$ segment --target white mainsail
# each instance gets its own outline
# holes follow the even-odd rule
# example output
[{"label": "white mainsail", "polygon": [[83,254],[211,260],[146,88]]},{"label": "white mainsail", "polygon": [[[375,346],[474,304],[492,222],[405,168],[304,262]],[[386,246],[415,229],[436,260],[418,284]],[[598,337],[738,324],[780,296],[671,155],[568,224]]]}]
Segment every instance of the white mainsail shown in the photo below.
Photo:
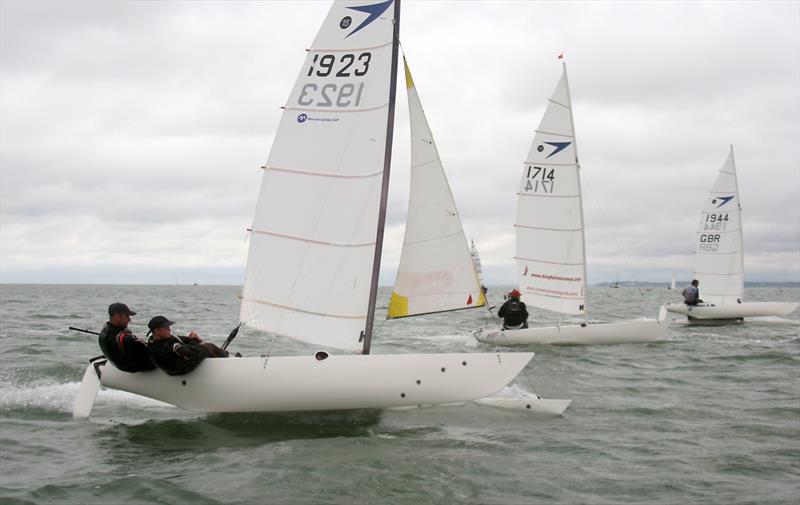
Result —
[{"label": "white mainsail", "polygon": [[394,318],[482,306],[485,304],[458,212],[429,126],[408,66],[404,59],[405,71],[409,108],[411,143],[411,168],[409,202],[404,241],[396,279],[388,310],[387,317]]},{"label": "white mainsail", "polygon": [[352,350],[360,348],[359,339],[366,326],[386,140],[393,38],[393,20],[389,1],[365,6],[363,2],[335,2],[310,49],[283,112],[281,121],[267,162],[253,223],[241,304],[241,320],[250,327],[317,344]]},{"label": "white mainsail", "polygon": [[741,209],[733,150],[732,145],[729,154],[706,200],[697,232],[695,255],[695,277],[700,283],[700,296],[704,302],[720,305],[741,303],[743,295],[743,242],[741,222]]},{"label": "white mainsail", "polygon": [[543,118],[535,134],[531,148],[525,163],[518,198],[516,232],[516,251],[519,285],[523,301],[540,308],[567,314],[586,314],[586,266],[580,176],[566,67],[564,66],[561,78],[549,102]]}]

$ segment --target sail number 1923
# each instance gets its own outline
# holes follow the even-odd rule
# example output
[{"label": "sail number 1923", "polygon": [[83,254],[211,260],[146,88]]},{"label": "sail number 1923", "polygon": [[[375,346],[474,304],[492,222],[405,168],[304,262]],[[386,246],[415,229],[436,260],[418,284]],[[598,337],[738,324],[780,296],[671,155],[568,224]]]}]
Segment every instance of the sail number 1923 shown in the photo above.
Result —
[{"label": "sail number 1923", "polygon": [[335,55],[329,54],[322,55],[315,54],[308,71],[307,76],[329,77],[336,70],[333,76],[338,77],[363,76],[367,74],[371,57],[371,52],[365,52],[358,55],[349,53],[341,55],[338,59]]},{"label": "sail number 1923", "polygon": [[[361,100],[364,89],[364,81],[357,84],[349,83],[330,82],[325,84],[309,83],[304,84],[300,91],[298,98],[298,104],[305,107],[313,106],[322,107],[356,107],[360,105]],[[365,76],[369,70],[371,52],[365,52],[357,55],[349,53],[336,56],[332,54],[315,54],[308,70],[307,76],[344,78]]]}]

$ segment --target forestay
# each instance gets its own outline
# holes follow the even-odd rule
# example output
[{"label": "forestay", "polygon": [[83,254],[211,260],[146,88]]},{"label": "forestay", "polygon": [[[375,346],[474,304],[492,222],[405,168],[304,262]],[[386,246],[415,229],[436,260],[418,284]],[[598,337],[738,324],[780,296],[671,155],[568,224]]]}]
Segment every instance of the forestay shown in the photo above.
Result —
[{"label": "forestay", "polygon": [[367,316],[387,128],[391,58],[393,35],[392,0],[365,6],[363,2],[335,2],[309,51],[286,105],[264,172],[251,235],[240,317],[248,326],[304,341],[345,349],[357,349]]},{"label": "forestay", "polygon": [[524,165],[523,175],[518,195],[516,233],[518,278],[523,301],[540,308],[567,314],[586,314],[585,253],[580,178],[567,76],[565,66],[562,76],[549,102]]},{"label": "forestay", "polygon": [[741,209],[733,150],[733,146],[706,200],[697,233],[695,253],[695,277],[700,283],[700,294],[703,301],[720,305],[741,303],[743,295],[743,246],[741,222]]},{"label": "forestay", "polygon": [[401,258],[387,316],[393,318],[482,306],[485,302],[472,261],[469,248],[451,190],[444,172],[438,152],[409,69],[406,62],[405,70],[410,120],[411,142],[411,165],[410,188],[407,221]]}]

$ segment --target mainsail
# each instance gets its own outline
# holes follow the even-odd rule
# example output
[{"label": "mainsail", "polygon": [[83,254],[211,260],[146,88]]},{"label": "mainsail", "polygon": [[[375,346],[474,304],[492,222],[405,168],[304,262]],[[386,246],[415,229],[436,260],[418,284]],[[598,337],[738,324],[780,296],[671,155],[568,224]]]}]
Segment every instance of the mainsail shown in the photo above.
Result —
[{"label": "mainsail", "polygon": [[541,123],[536,131],[530,151],[524,165],[523,175],[518,195],[516,232],[518,280],[523,300],[529,305],[566,314],[586,314],[586,274],[583,217],[579,168],[566,67],[564,66],[561,78],[549,102]]},{"label": "mainsail", "polygon": [[743,242],[741,222],[741,210],[733,149],[732,145],[729,154],[706,200],[697,233],[695,253],[695,277],[700,283],[700,295],[703,301],[719,305],[741,303],[743,295]]},{"label": "mainsail", "polygon": [[402,253],[394,288],[390,302],[387,317],[394,318],[482,306],[485,302],[452,193],[443,169],[437,149],[408,66],[404,58],[411,131],[411,170],[408,212]]},{"label": "mainsail", "polygon": [[360,348],[359,341],[366,327],[378,223],[390,98],[394,25],[390,0],[368,6],[361,2],[335,2],[313,43],[286,104],[264,172],[261,189],[252,226],[240,317],[249,327],[312,343],[352,350]]}]

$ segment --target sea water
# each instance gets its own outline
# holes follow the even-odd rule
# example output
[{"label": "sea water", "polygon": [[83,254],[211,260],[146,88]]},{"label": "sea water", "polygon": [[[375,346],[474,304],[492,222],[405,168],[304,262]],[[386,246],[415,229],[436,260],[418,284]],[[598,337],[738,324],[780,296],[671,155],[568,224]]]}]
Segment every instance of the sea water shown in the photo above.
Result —
[{"label": "sea water", "polygon": [[[537,356],[502,395],[522,397],[571,398],[572,404],[563,417],[546,417],[476,405],[308,414],[199,414],[120,391],[101,389],[89,420],[74,420],[70,411],[89,358],[100,354],[96,337],[68,330],[69,325],[100,331],[108,304],[120,300],[138,312],[130,327],[144,336],[148,318],[161,314],[175,321],[179,334],[194,330],[219,345],[238,322],[238,286],[196,286],[1,285],[0,294],[0,501],[4,504],[244,504],[459,503],[482,504],[798,504],[800,496],[800,314],[749,320],[743,324],[694,327],[675,321],[663,342],[599,346],[530,346]],[[471,330],[497,324],[485,308],[390,321],[383,321],[389,290],[382,289],[373,353],[481,352],[495,349],[472,340]],[[664,288],[590,288],[591,321],[655,317],[662,303],[679,299],[678,293]],[[317,348],[246,330],[230,347],[246,355],[311,353]],[[799,301],[800,289],[746,289],[747,301]],[[532,309],[533,324],[559,321]],[[504,289],[490,287],[489,302],[500,304]]]}]

